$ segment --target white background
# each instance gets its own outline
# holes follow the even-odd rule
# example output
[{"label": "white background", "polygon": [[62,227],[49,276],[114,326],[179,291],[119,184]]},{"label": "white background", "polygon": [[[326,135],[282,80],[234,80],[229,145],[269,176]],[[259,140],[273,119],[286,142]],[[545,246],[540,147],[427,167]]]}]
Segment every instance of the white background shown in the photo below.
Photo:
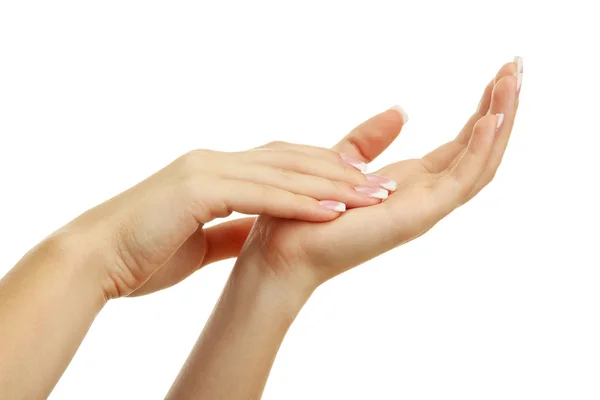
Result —
[{"label": "white background", "polygon": [[[482,89],[501,65],[519,54],[525,58],[525,70],[520,111],[508,151],[494,182],[469,204],[454,213],[423,237],[329,282],[315,293],[292,327],[278,355],[263,398],[267,399],[600,399],[600,265],[597,246],[599,215],[597,148],[599,134],[598,25],[593,1],[453,1],[335,2],[59,1],[0,1],[0,274],[4,274],[35,243],[80,213],[140,181],[181,154],[195,148],[241,151],[276,139],[329,147],[360,121],[399,102],[412,118],[400,138],[373,165],[373,170],[397,159],[418,156],[452,138],[476,106]],[[164,396],[207,319],[233,263],[230,259],[204,269],[174,288],[146,297],[113,301],[102,312],[50,399],[159,399]]]}]

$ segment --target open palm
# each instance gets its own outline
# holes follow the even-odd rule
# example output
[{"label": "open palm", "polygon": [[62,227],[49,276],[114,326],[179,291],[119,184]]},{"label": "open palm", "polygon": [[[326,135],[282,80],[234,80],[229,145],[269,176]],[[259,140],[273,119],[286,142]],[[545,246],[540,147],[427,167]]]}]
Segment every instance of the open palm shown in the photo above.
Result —
[{"label": "open palm", "polygon": [[[298,266],[302,266],[319,281],[323,281],[423,234],[445,216],[470,199],[492,180],[500,163],[508,142],[517,109],[522,70],[518,61],[503,66],[486,88],[476,112],[467,122],[456,138],[421,158],[402,161],[387,166],[374,174],[397,181],[397,188],[382,204],[349,210],[338,219],[324,223],[311,223],[264,217],[258,219],[249,237],[241,256],[258,251],[271,267],[298,271]],[[350,155],[369,163],[398,136],[403,124],[403,118],[392,109],[372,118],[359,126],[331,150]]]}]

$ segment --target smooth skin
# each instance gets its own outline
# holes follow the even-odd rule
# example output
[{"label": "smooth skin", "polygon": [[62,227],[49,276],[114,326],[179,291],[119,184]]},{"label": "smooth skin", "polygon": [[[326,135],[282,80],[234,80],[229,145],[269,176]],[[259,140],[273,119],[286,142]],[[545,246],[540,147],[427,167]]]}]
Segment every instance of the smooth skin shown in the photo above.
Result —
[{"label": "smooth skin", "polygon": [[276,143],[245,152],[231,153],[197,150],[184,155],[162,170],[129,190],[88,211],[51,235],[28,253],[0,282],[0,398],[21,399],[38,399],[47,397],[69,363],[95,317],[108,300],[124,296],[145,294],[171,286],[203,266],[238,254],[253,223],[253,218],[236,220],[203,229],[205,223],[237,212],[316,222],[330,221],[341,213],[330,209],[332,204],[353,207],[374,205],[382,200],[370,196],[382,190],[349,162],[356,162],[327,149],[289,144],[282,148]]},{"label": "smooth skin", "polygon": [[[32,249],[0,282],[0,398],[23,399],[46,398],[63,373],[93,321],[108,300],[123,296],[145,294],[174,285],[202,266],[221,259],[239,256],[230,278],[210,320],[168,396],[174,399],[259,399],[278,348],[293,319],[315,288],[330,278],[422,234],[451,211],[467,201],[491,180],[504,153],[515,115],[518,97],[517,80],[521,71],[515,62],[505,65],[486,89],[477,111],[456,139],[419,160],[407,160],[387,166],[376,174],[398,183],[395,192],[382,202],[381,188],[356,168],[378,156],[398,135],[405,120],[400,113],[390,109],[361,124],[331,150],[278,142],[242,153],[225,153],[202,150],[185,155],[140,184],[80,216]],[[255,221],[249,217],[203,229],[204,223],[229,215],[233,211],[261,216]],[[341,202],[350,209],[344,213],[333,211]],[[496,132],[499,114],[505,115],[500,130]]]},{"label": "smooth skin", "polygon": [[[372,258],[423,234],[442,218],[472,198],[493,179],[508,143],[517,110],[522,74],[522,60],[516,57],[515,62],[504,65],[486,88],[476,111],[455,139],[419,159],[402,161],[385,167],[375,174],[397,181],[398,187],[385,202],[375,206],[351,210],[335,220],[326,223],[314,224],[260,216],[238,258],[220,300],[169,394],[168,399],[259,399],[278,350],[288,329],[302,307],[316,288],[329,279]],[[402,120],[396,119],[390,114],[384,126],[378,118],[366,121],[332,149],[370,162],[391,144],[401,130]],[[497,131],[498,114],[503,114],[504,120]]]}]

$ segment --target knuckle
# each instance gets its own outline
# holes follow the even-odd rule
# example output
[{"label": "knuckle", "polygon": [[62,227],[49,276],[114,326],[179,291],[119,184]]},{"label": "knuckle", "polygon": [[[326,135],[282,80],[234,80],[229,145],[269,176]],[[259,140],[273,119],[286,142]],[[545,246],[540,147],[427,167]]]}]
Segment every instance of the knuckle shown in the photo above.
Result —
[{"label": "knuckle", "polygon": [[466,184],[459,179],[453,174],[450,174],[449,176],[451,184],[453,188],[457,195],[458,196],[456,196],[459,200],[457,204],[460,204],[460,201],[468,196],[471,190],[471,188]]},{"label": "knuckle", "polygon": [[353,183],[362,183],[367,182],[367,180],[366,176],[362,172],[351,166],[347,165],[342,165],[340,170],[343,175]]},{"label": "knuckle", "polygon": [[320,148],[322,151],[323,156],[335,161],[336,161],[340,160],[340,156],[339,153],[338,153],[333,150],[325,148]]},{"label": "knuckle", "polygon": [[185,173],[189,173],[197,170],[202,167],[202,165],[206,163],[206,159],[210,151],[201,149],[196,149],[198,150],[193,150],[181,156],[176,160],[176,164],[178,168]]},{"label": "knuckle", "polygon": [[285,151],[281,153],[281,157],[286,160],[286,164],[289,169],[296,171],[300,171],[304,169],[306,165],[309,165],[312,161],[310,157],[306,155],[292,150],[288,150],[290,151]]},{"label": "knuckle", "polygon": [[289,145],[289,144],[283,141],[272,141],[263,146],[265,148],[269,148],[276,149],[285,147]]},{"label": "knuckle", "polygon": [[292,182],[296,180],[297,176],[296,174],[288,170],[280,169],[276,172],[278,172],[279,179],[280,178],[284,181],[288,182]]},{"label": "knuckle", "polygon": [[330,190],[334,193],[346,193],[350,191],[351,187],[349,184],[343,182],[335,181],[328,181],[329,186]]}]

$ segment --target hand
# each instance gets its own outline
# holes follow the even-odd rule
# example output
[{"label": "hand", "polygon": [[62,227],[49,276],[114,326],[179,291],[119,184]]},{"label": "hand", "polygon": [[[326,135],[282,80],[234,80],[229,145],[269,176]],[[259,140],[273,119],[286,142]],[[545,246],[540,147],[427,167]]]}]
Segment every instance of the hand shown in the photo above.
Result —
[{"label": "hand", "polygon": [[250,218],[231,221],[203,230],[202,225],[216,218],[224,217],[235,211],[247,214],[256,214],[318,222],[333,220],[348,207],[358,207],[376,204],[381,201],[376,197],[386,192],[371,184],[359,170],[365,166],[362,162],[322,148],[282,143],[274,143],[249,151],[233,153],[198,150],[185,155],[143,182],[77,218],[59,232],[71,237],[70,232],[84,232],[85,239],[95,250],[101,269],[100,275],[106,299],[132,294],[146,294],[175,284],[206,264],[237,255],[243,244],[254,221]]},{"label": "hand", "polygon": [[[309,286],[317,285],[357,265],[423,234],[442,218],[470,199],[492,180],[506,148],[516,113],[522,73],[522,62],[518,57],[514,63],[505,64],[486,88],[477,110],[454,140],[440,147],[420,159],[401,161],[386,167],[376,173],[384,187],[397,189],[383,203],[370,207],[351,210],[335,220],[325,223],[317,224],[266,217],[259,218],[238,260],[261,258],[258,264],[265,265],[276,272],[301,276]],[[402,126],[402,120],[387,112],[364,123],[333,148],[369,162],[387,147],[396,137]]]}]

